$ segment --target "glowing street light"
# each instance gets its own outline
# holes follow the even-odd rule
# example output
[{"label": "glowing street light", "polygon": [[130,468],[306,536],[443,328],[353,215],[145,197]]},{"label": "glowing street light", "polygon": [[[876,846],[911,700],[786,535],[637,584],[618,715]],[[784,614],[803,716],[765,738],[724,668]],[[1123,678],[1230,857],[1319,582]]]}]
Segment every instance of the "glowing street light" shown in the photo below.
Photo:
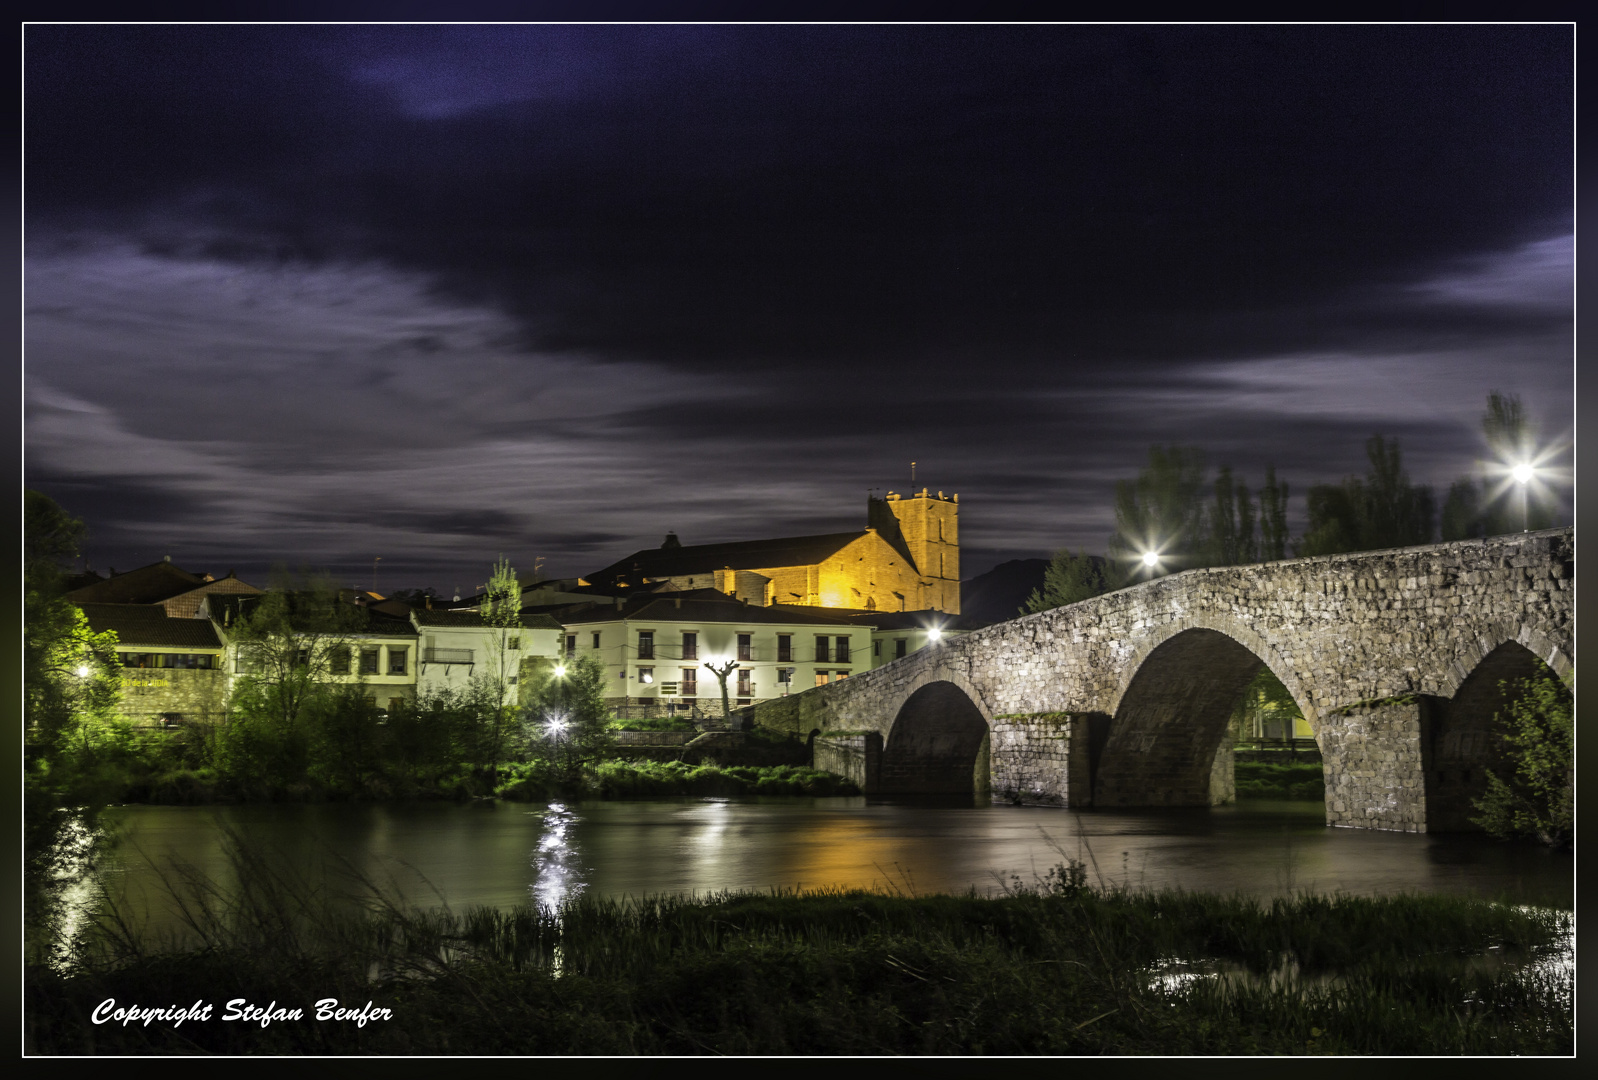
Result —
[{"label": "glowing street light", "polygon": [[76,675],[81,678],[87,678],[90,673],[90,668],[86,665],[80,665],[76,670]]},{"label": "glowing street light", "polygon": [[1513,467],[1511,471],[1511,476],[1518,483],[1524,485],[1528,483],[1535,477],[1536,471],[1532,465],[1526,463],[1522,463]]},{"label": "glowing street light", "polygon": [[1142,555],[1141,560],[1144,566],[1151,568],[1156,567],[1160,561],[1160,557],[1157,552],[1149,551]]},{"label": "glowing street light", "polygon": [[931,643],[936,643],[941,640],[942,632],[940,628],[936,627],[931,627],[928,631],[928,638]]},{"label": "glowing street light", "polygon": [[554,673],[557,678],[564,678],[566,673],[566,668],[563,664],[555,666]]}]

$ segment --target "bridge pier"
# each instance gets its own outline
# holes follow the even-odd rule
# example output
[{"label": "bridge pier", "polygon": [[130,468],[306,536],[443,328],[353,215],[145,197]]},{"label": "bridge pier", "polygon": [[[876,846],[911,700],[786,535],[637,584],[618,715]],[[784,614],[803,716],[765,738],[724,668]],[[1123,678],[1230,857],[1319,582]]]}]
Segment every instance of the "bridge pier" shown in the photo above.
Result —
[{"label": "bridge pier", "polygon": [[1317,736],[1324,766],[1327,825],[1410,832],[1427,832],[1424,702],[1420,695],[1408,695],[1380,701],[1363,702],[1324,714]]}]

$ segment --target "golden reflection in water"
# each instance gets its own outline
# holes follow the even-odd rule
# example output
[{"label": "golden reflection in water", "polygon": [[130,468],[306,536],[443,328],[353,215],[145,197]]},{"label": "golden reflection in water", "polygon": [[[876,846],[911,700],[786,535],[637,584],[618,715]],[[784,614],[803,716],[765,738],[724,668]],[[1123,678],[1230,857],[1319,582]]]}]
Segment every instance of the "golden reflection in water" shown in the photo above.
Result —
[{"label": "golden reflection in water", "polygon": [[904,864],[915,865],[926,856],[918,839],[885,832],[875,823],[861,817],[839,814],[820,818],[797,830],[785,853],[783,884],[797,889],[841,887],[913,894],[916,890],[912,874]]},{"label": "golden reflection in water", "polygon": [[530,890],[536,905],[554,910],[583,891],[586,885],[582,878],[579,854],[573,834],[578,817],[562,803],[550,803],[544,817],[544,831],[531,859],[535,878]]}]

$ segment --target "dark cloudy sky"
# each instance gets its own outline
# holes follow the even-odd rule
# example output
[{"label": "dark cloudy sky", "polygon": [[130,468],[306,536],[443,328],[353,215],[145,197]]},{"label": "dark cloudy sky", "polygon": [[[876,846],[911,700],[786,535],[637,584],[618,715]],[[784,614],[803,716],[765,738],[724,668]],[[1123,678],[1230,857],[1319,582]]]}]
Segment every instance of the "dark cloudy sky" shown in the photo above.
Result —
[{"label": "dark cloudy sky", "polygon": [[1259,483],[1270,462],[1291,483],[1298,529],[1307,486],[1363,471],[1366,437],[1397,436],[1412,478],[1444,490],[1483,455],[1478,422],[1488,390],[1519,393],[1548,443],[1570,437],[1573,418],[1573,29],[1569,27],[33,26],[25,41],[26,479],[90,523],[92,564],[126,569],[170,554],[180,566],[261,577],[270,562],[309,563],[362,582],[382,555],[379,587],[476,585],[497,553],[560,576],[588,572],[676,530],[687,544],[860,528],[867,490],[926,486],[960,493],[965,576],[1067,544],[1101,551],[1113,524],[1113,481],[1136,474],[1151,442],[1193,444]]}]

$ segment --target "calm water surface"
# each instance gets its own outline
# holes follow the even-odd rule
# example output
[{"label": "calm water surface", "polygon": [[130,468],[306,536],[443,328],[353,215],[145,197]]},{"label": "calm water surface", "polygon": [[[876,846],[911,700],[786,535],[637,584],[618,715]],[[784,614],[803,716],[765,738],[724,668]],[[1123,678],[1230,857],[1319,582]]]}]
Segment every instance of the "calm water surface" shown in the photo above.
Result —
[{"label": "calm water surface", "polygon": [[518,803],[119,808],[109,815],[123,839],[100,875],[104,891],[161,928],[172,919],[161,878],[182,864],[225,886],[234,880],[226,836],[234,833],[313,878],[338,888],[351,869],[422,906],[553,904],[580,893],[619,896],[855,886],[909,893],[995,891],[1016,876],[1029,885],[1068,855],[1088,863],[1089,882],[1154,889],[1172,887],[1267,897],[1305,890],[1371,895],[1411,892],[1451,894],[1570,909],[1574,899],[1573,857],[1471,837],[1428,836],[1326,828],[1320,803],[1251,802],[1229,807],[1172,811],[1083,811],[968,804],[879,802],[856,798],[766,800],[691,799],[539,805]]}]

